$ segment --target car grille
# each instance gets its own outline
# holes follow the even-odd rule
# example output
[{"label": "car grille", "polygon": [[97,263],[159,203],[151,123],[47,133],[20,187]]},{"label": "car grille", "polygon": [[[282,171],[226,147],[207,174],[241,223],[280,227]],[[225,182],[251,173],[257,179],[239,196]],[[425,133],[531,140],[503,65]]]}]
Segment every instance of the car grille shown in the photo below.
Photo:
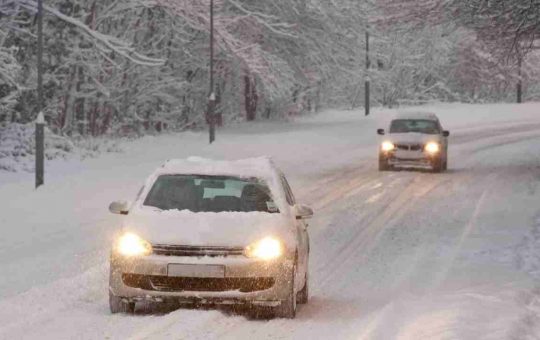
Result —
[{"label": "car grille", "polygon": [[231,247],[209,246],[193,246],[171,245],[167,245],[157,244],[152,246],[154,254],[158,255],[171,256],[202,257],[208,256],[209,257],[223,257],[230,256],[243,255],[245,249],[241,247]]},{"label": "car grille", "polygon": [[418,151],[423,149],[423,146],[420,144],[396,144],[396,148],[400,150],[413,151]]},{"label": "car grille", "polygon": [[250,292],[260,291],[268,289],[274,286],[275,280],[272,278],[194,278],[178,277],[158,276],[135,274],[123,274],[122,279],[124,284],[133,288],[138,288],[146,290],[168,292],[196,291],[215,292],[231,291]]}]

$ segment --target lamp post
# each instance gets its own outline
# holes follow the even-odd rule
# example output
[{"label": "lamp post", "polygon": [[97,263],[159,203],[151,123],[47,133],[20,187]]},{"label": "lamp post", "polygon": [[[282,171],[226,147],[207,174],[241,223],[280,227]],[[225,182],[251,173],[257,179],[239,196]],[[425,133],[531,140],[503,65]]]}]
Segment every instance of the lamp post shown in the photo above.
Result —
[{"label": "lamp post", "polygon": [[207,116],[209,127],[209,143],[212,144],[215,140],[215,116],[214,118],[216,96],[214,90],[214,0],[210,0],[210,90],[209,92]]},{"label": "lamp post", "polygon": [[522,97],[523,82],[522,79],[522,55],[520,54],[518,54],[518,81],[516,86],[517,94],[517,103],[521,103],[523,102]]},{"label": "lamp post", "polygon": [[365,37],[366,49],[366,62],[365,89],[365,114],[367,117],[370,113],[370,81],[369,72],[370,66],[369,45],[369,41],[370,37],[368,27],[366,27]]},{"label": "lamp post", "polygon": [[38,25],[37,46],[38,47],[37,54],[37,96],[38,94],[37,103],[38,115],[36,121],[35,145],[36,147],[35,158],[36,162],[35,167],[35,187],[37,188],[44,184],[44,130],[45,120],[42,112],[44,107],[43,102],[43,32],[43,0],[38,0],[37,25]]}]

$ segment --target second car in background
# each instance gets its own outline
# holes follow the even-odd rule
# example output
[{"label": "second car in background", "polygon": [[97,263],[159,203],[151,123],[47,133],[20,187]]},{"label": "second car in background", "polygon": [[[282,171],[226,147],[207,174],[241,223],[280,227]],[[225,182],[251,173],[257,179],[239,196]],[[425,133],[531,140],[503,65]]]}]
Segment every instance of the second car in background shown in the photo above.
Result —
[{"label": "second car in background", "polygon": [[426,168],[430,169],[434,172],[439,172],[447,170],[448,164],[448,138],[450,133],[442,128],[440,121],[435,114],[429,113],[403,113],[398,115],[391,121],[388,132],[383,129],[377,131],[379,135],[384,136],[379,147],[379,170],[382,171],[392,170],[396,167],[405,167]]}]

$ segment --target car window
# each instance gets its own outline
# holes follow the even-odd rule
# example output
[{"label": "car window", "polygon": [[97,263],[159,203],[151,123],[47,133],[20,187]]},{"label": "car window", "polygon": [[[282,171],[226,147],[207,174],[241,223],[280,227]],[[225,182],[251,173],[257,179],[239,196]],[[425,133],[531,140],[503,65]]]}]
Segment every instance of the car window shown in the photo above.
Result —
[{"label": "car window", "polygon": [[398,119],[392,121],[390,128],[390,133],[409,133],[413,132],[429,134],[440,134],[440,129],[439,125],[437,121],[420,119]]},{"label": "car window", "polygon": [[195,212],[248,212],[257,211],[273,213],[279,212],[268,187],[263,181],[255,178],[246,179],[242,178],[222,176],[174,175],[163,175],[158,177],[142,205],[155,207],[164,210],[189,210]]},{"label": "car window", "polygon": [[286,197],[287,203],[292,206],[295,205],[295,199],[289,184],[284,176],[281,176],[281,178],[283,185]]}]

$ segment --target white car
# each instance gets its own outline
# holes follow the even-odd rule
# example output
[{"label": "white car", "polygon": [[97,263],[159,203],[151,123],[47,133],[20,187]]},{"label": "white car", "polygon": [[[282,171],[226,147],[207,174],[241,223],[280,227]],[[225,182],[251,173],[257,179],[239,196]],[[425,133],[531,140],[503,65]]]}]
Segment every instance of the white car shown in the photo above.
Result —
[{"label": "white car", "polygon": [[387,133],[384,129],[377,129],[379,135],[384,136],[380,144],[379,153],[379,171],[385,171],[390,170],[396,167],[415,167],[430,168],[434,172],[439,172],[447,170],[448,164],[448,138],[450,133],[442,128],[439,120],[435,114],[429,113],[403,113],[397,115],[391,122]]},{"label": "white car", "polygon": [[111,313],[134,312],[136,302],[144,300],[159,301],[174,300],[181,303],[216,304],[248,304],[253,311],[270,310],[276,317],[295,318],[297,303],[306,303],[308,299],[308,272],[309,242],[306,219],[314,214],[309,207],[297,204],[285,177],[268,158],[261,158],[233,161],[215,161],[197,158],[183,160],[170,160],[151,175],[133,203],[113,202],[109,208],[111,212],[124,215],[121,230],[113,245],[110,261],[109,299]]}]

